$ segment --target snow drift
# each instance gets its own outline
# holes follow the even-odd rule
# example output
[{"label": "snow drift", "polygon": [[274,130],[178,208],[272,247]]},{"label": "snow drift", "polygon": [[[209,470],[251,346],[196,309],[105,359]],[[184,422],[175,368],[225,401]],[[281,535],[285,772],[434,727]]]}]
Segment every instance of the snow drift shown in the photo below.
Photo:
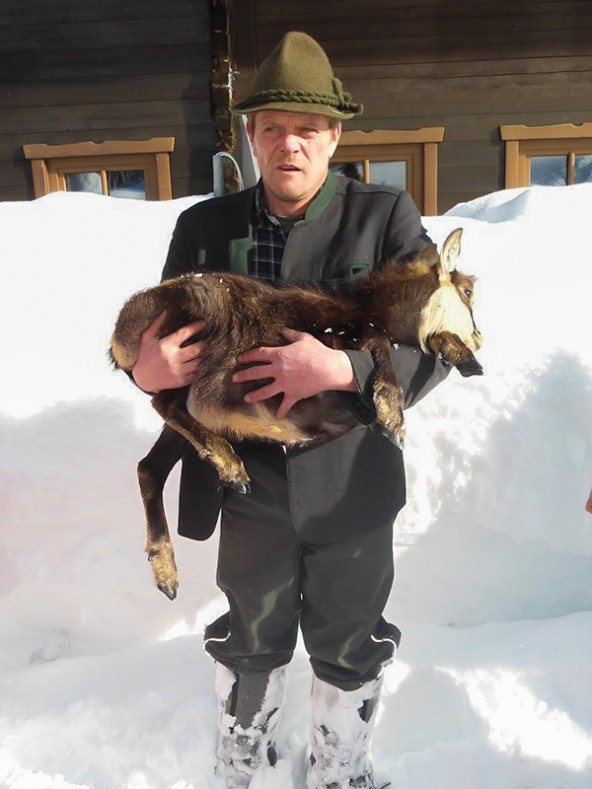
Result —
[{"label": "snow drift", "polygon": [[[583,508],[592,480],[592,350],[590,339],[588,228],[592,214],[592,184],[561,188],[539,187],[499,192],[456,207],[444,216],[424,219],[430,233],[439,245],[454,227],[464,227],[462,269],[479,277],[476,316],[486,341],[479,355],[487,374],[466,381],[456,374],[407,414],[408,504],[396,527],[397,580],[386,614],[404,630],[399,657],[386,671],[386,690],[373,747],[377,771],[405,789],[506,789],[522,787],[583,789],[592,785],[592,521]],[[143,552],[143,521],[134,468],[161,428],[146,397],[108,367],[106,351],[116,312],[130,293],[158,280],[177,213],[202,197],[155,203],[77,194],[56,194],[28,203],[0,203],[0,255],[4,276],[1,300],[4,375],[0,397],[0,667],[0,787],[16,789],[210,789],[212,782],[215,713],[213,666],[200,647],[202,627],[225,608],[215,584],[216,538],[204,544],[174,539],[182,584],[174,604],[155,591]],[[301,645],[289,670],[288,701],[280,729],[280,763],[258,778],[256,789],[299,789],[302,785],[309,716],[310,673]],[[167,508],[174,521],[177,476],[167,489]]]}]

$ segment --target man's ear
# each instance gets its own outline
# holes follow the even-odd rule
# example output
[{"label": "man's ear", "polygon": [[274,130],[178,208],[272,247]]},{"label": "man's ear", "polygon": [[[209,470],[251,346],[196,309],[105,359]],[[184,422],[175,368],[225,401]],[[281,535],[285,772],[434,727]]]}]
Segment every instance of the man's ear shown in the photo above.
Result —
[{"label": "man's ear", "polygon": [[255,119],[255,114],[248,114],[245,126],[247,135],[250,142],[252,146],[254,143]]},{"label": "man's ear", "polygon": [[335,127],[331,128],[331,142],[329,148],[329,155],[330,159],[333,156],[338,145],[341,134],[342,128],[341,121]]}]

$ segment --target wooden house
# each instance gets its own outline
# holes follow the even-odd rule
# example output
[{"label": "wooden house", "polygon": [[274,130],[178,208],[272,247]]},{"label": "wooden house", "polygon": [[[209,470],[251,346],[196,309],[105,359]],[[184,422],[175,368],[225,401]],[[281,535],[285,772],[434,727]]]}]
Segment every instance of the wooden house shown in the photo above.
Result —
[{"label": "wooden house", "polygon": [[[121,190],[123,174],[141,171],[150,159],[154,171],[145,184],[149,192],[155,177],[164,183],[164,192],[157,185],[154,197],[209,193],[212,187],[212,156],[219,143],[209,95],[214,53],[227,39],[225,12],[220,23],[217,11],[205,0],[12,0],[0,3],[0,200],[28,200],[48,189],[65,186],[69,163],[74,169],[71,186],[82,189],[85,180],[94,191],[109,175],[110,185]],[[36,183],[34,188],[32,162],[36,162]],[[136,184],[130,181],[122,187],[132,190]],[[166,166],[170,167],[170,180],[167,184]]]},{"label": "wooden house", "polygon": [[[499,189],[533,183],[561,184],[592,180],[592,0],[403,0],[301,0],[297,3],[259,0],[120,0],[9,0],[0,11],[2,50],[0,125],[0,200],[31,199],[42,188],[73,188],[86,172],[94,172],[95,189],[112,189],[114,162],[120,161],[124,173],[146,172],[144,188],[147,197],[181,196],[212,191],[212,155],[224,150],[244,159],[240,125],[229,116],[230,100],[247,94],[257,68],[287,30],[305,30],[322,44],[346,89],[365,106],[364,116],[348,122],[332,167],[358,177],[403,185],[411,191],[423,214],[443,213],[453,205]],[[153,185],[167,179],[167,168],[171,168],[169,192]],[[88,161],[102,165],[89,170]]]},{"label": "wooden house", "polygon": [[297,3],[282,3],[275,0],[249,0],[235,3],[231,40],[232,61],[238,73],[233,90],[239,99],[249,90],[256,68],[288,30],[303,30],[321,42],[346,89],[365,106],[364,115],[344,124],[345,135],[335,158],[368,171],[372,162],[403,162],[405,166],[392,167],[392,177],[405,184],[424,213],[442,213],[459,202],[511,186],[592,180],[592,4],[591,0],[397,0],[301,0]]}]

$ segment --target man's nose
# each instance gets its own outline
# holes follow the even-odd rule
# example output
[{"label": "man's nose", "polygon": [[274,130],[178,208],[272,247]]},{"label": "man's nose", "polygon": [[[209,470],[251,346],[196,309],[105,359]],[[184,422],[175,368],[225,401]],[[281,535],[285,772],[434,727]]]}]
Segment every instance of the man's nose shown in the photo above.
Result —
[{"label": "man's nose", "polygon": [[299,150],[300,146],[300,139],[296,134],[286,133],[283,137],[281,141],[281,147],[283,151],[288,152],[294,152]]}]

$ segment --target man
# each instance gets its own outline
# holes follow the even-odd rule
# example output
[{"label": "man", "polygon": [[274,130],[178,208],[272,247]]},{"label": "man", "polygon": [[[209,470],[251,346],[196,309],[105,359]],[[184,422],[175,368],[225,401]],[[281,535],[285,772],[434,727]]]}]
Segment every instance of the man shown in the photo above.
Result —
[{"label": "man", "polygon": [[[333,351],[308,334],[287,330],[285,347],[251,349],[240,360],[251,365],[235,374],[235,381],[262,380],[262,385],[246,397],[252,402],[283,393],[279,416],[286,414],[297,401],[326,390],[340,390],[361,424],[343,437],[317,447],[289,448],[248,441],[236,446],[252,481],[249,495],[220,489],[214,473],[191,449],[184,459],[180,499],[180,534],[199,539],[210,536],[222,507],[217,581],[229,601],[229,612],[206,629],[206,648],[217,662],[217,691],[221,700],[216,769],[227,787],[247,786],[260,766],[275,762],[274,732],[283,695],[286,667],[292,656],[300,626],[313,670],[311,756],[307,779],[308,789],[358,787],[377,789],[368,752],[383,667],[392,657],[401,633],[381,617],[393,582],[392,524],[406,497],[402,452],[373,428],[372,361],[366,353]],[[269,280],[316,281],[331,287],[350,281],[388,258],[403,259],[420,251],[429,243],[417,210],[407,193],[332,175],[328,166],[341,134],[341,121],[363,111],[342,89],[321,46],[304,33],[288,33],[260,68],[251,95],[233,109],[248,116],[247,130],[262,176],[257,188],[200,203],[179,216],[162,278],[202,269],[230,270]],[[158,338],[159,318],[145,333],[133,375],[138,385],[149,392],[191,384],[203,343],[184,344],[204,326],[200,320],[163,339]],[[393,348],[393,360],[409,406],[447,375],[442,362],[411,347]]]}]

